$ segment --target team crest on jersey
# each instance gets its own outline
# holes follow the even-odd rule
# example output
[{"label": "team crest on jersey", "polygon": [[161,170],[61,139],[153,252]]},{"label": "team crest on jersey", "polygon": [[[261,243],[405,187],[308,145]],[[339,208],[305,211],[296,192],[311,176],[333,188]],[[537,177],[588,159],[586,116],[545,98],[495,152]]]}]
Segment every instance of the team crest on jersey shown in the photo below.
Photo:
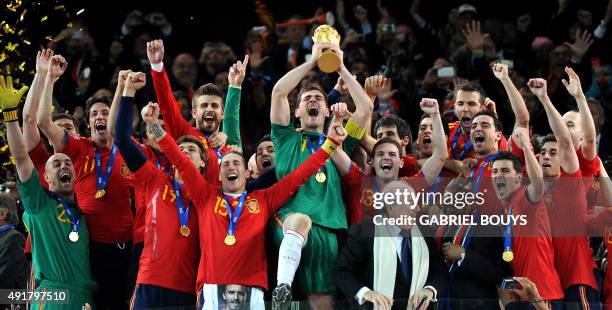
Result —
[{"label": "team crest on jersey", "polygon": [[120,167],[120,171],[122,176],[125,178],[130,178],[132,174],[130,170],[129,169],[126,164],[122,164]]},{"label": "team crest on jersey", "polygon": [[250,213],[257,214],[260,212],[260,208],[256,199],[249,199],[251,200],[247,200],[245,203]]}]

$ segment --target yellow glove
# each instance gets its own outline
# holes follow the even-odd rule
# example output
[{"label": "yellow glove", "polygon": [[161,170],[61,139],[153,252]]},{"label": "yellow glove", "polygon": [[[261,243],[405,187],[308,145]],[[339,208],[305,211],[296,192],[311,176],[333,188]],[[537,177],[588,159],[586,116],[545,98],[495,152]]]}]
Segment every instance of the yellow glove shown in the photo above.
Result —
[{"label": "yellow glove", "polygon": [[28,86],[24,86],[16,92],[13,88],[12,76],[6,76],[6,82],[4,76],[0,76],[0,108],[3,112],[4,120],[8,122],[11,121],[15,121],[18,119],[17,114],[17,108],[20,101],[22,97],[28,89]]}]

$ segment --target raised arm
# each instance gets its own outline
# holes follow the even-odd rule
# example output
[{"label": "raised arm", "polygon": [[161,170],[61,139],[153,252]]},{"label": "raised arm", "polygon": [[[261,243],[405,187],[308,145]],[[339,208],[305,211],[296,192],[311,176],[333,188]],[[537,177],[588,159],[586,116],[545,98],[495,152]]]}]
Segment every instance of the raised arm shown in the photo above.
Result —
[{"label": "raised arm", "polygon": [[116,105],[120,108],[115,108],[117,115],[114,117],[116,122],[116,130],[114,134],[115,142],[130,171],[135,172],[139,170],[146,162],[147,158],[141,150],[131,138],[132,107],[134,99],[135,92],[145,86],[146,82],[146,77],[144,73],[130,73],[125,77],[123,91],[120,100]]},{"label": "raised arm", "polygon": [[[172,164],[178,171],[190,196],[194,198],[194,201],[204,201],[204,197],[208,194],[208,184],[200,172],[194,165],[179,149],[173,137],[165,133],[166,132],[158,121],[159,115],[159,107],[154,103],[149,103],[142,111],[142,117],[145,122],[155,137],[160,147]],[[195,206],[202,205],[197,202]]]},{"label": "raised arm", "polygon": [[[348,154],[340,148],[331,156],[331,158],[337,170],[341,176],[343,176],[350,172],[352,161]],[[336,123],[340,120],[344,119],[344,117],[350,114],[348,111],[347,104],[340,102],[332,105],[330,109],[333,114],[332,123]],[[328,136],[335,134],[331,131],[335,129],[330,126],[328,130]]]},{"label": "raised arm", "polygon": [[40,134],[36,122],[39,105],[45,78],[47,74],[50,59],[53,55],[53,51],[50,48],[37,52],[36,61],[36,72],[28,93],[26,97],[25,104],[23,110],[23,136],[26,143],[26,150],[31,151],[37,146],[40,141]]},{"label": "raised arm", "polygon": [[530,183],[527,188],[528,197],[532,203],[540,200],[544,194],[545,189],[542,169],[533,153],[533,149],[529,140],[529,130],[525,128],[516,129],[512,137],[516,139],[517,143],[523,151],[525,158],[525,165],[528,177],[529,177]]},{"label": "raised arm", "polygon": [[495,76],[502,84],[508,96],[515,118],[515,122],[514,127],[530,128],[529,127],[530,116],[524,100],[519,91],[513,83],[508,74],[508,66],[500,63],[494,64],[492,69]]},{"label": "raised arm", "polygon": [[420,104],[422,111],[428,114],[432,119],[432,144],[433,154],[426,161],[421,170],[426,180],[430,185],[434,184],[448,157],[446,137],[444,133],[443,125],[440,116],[438,103],[436,99],[423,98]]},{"label": "raised arm", "polygon": [[67,67],[67,62],[61,55],[54,55],[50,60],[47,74],[45,78],[41,102],[37,115],[37,120],[38,126],[48,139],[50,143],[56,150],[61,151],[67,142],[65,138],[67,134],[63,128],[57,125],[52,122],[52,111],[53,89],[55,81],[63,74]]},{"label": "raised arm", "polygon": [[288,95],[293,89],[297,87],[306,74],[314,68],[317,60],[323,48],[332,48],[330,44],[315,43],[312,48],[312,56],[310,60],[291,70],[280,79],[276,83],[272,91],[270,118],[272,124],[287,126],[290,122],[290,107],[288,99]]},{"label": "raised arm", "polygon": [[562,81],[567,90],[576,100],[580,115],[583,135],[580,147],[586,160],[594,160],[597,155],[596,146],[596,131],[593,118],[587,103],[587,101],[582,89],[579,76],[574,71],[571,67],[566,67],[565,70],[569,78],[569,82],[564,79]]},{"label": "raised arm", "polygon": [[227,145],[236,145],[242,149],[242,144],[240,134],[240,107],[241,85],[245,77],[250,55],[246,54],[243,62],[239,61],[230,67],[228,77],[229,83],[229,87],[224,108],[224,114],[222,130],[228,136],[227,141]]},{"label": "raised arm", "polygon": [[179,106],[172,93],[170,82],[164,68],[163,62],[164,52],[164,45],[162,40],[155,40],[147,43],[147,55],[151,65],[151,74],[154,84],[155,93],[159,104],[159,107],[168,131],[172,135],[178,137],[189,134],[199,136],[197,130],[191,126],[189,122],[184,119],[180,111]]},{"label": "raised arm", "polygon": [[543,105],[551,128],[558,144],[558,149],[561,169],[570,175],[579,169],[579,163],[569,130],[565,124],[560,114],[556,109],[548,97],[546,80],[539,78],[534,79],[529,79],[528,86],[532,92],[536,95]]},{"label": "raised arm", "polygon": [[373,101],[356,79],[349,71],[344,64],[343,59],[343,53],[337,46],[332,49],[341,57],[341,65],[338,73],[344,82],[355,104],[356,109],[352,116],[353,121],[361,128],[365,128],[371,118],[373,107]]},{"label": "raised arm", "polygon": [[6,123],[7,139],[10,152],[15,161],[18,175],[20,181],[24,182],[30,179],[34,170],[34,166],[28,154],[25,142],[18,121],[18,105],[24,93],[28,90],[27,85],[16,91],[13,88],[12,76],[7,76],[5,81],[4,76],[0,76],[0,108],[2,109],[4,120]]},{"label": "raised arm", "polygon": [[110,109],[109,113],[107,130],[110,135],[116,138],[116,134],[115,129],[117,114],[119,109],[121,97],[123,93],[126,80],[128,76],[132,71],[130,70],[121,70],[118,75],[118,82]]}]

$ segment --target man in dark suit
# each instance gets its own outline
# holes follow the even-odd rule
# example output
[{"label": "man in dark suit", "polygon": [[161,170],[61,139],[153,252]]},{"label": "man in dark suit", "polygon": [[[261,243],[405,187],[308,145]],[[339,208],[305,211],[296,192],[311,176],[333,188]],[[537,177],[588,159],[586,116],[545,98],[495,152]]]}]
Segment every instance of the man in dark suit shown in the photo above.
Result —
[{"label": "man in dark suit", "polygon": [[[436,249],[442,253],[445,261],[448,281],[446,292],[440,292],[440,305],[438,309],[458,310],[463,309],[492,309],[498,307],[498,300],[497,288],[503,279],[512,275],[511,266],[502,259],[503,248],[502,227],[491,225],[440,225],[435,233]],[[478,217],[477,206],[473,205],[466,206],[456,203],[445,207],[447,215],[472,215],[475,223]],[[447,186],[446,192],[469,191],[469,188],[465,188],[465,178],[460,176]],[[463,181],[463,184],[457,184],[457,181]]]},{"label": "man in dark suit", "polygon": [[[344,246],[340,253],[334,268],[334,280],[336,284],[355,308],[365,307],[370,309],[374,305],[381,306],[386,309],[413,309],[418,306],[421,310],[426,308],[430,301],[434,301],[438,292],[442,292],[445,288],[445,271],[440,253],[435,250],[433,238],[424,238],[433,234],[428,227],[412,225],[407,221],[401,225],[395,225],[383,224],[383,219],[396,219],[410,217],[416,219],[417,215],[416,208],[411,210],[401,205],[386,205],[383,212],[372,219],[366,219],[352,226]],[[381,269],[380,262],[381,248],[376,245],[387,239],[391,246],[391,253],[397,253],[382,269],[389,269],[388,273]],[[413,192],[413,187],[402,181],[396,181],[386,184],[384,193],[394,193],[397,189]],[[388,289],[390,281],[394,281],[392,290]],[[381,281],[389,283],[381,285]],[[395,262],[395,268],[391,266]]]}]

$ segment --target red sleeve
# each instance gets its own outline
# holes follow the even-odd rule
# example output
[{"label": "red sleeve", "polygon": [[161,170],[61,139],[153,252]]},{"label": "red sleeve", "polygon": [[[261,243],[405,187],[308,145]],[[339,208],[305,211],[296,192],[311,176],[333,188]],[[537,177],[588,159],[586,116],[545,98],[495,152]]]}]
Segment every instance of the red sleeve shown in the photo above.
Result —
[{"label": "red sleeve", "polygon": [[39,176],[40,183],[46,189],[48,189],[48,182],[44,178],[45,166],[47,161],[51,156],[44,147],[42,141],[39,141],[35,148],[31,150],[28,154],[32,161]]},{"label": "red sleeve", "polygon": [[328,153],[322,149],[319,149],[304,162],[294,170],[288,174],[271,187],[264,190],[264,194],[268,203],[267,204],[270,209],[270,215],[275,213],[300,187],[305,181],[309,178],[321,167],[325,165],[326,161],[330,157]]},{"label": "red sleeve", "polygon": [[159,143],[160,147],[170,161],[178,170],[184,182],[185,188],[194,201],[194,204],[198,209],[206,207],[204,203],[207,200],[209,193],[214,193],[213,185],[207,183],[199,171],[193,164],[179,149],[174,139],[169,135],[167,134]]},{"label": "red sleeve", "polygon": [[605,231],[606,227],[612,223],[612,207],[608,207],[608,208],[602,211],[596,216],[591,218],[588,224],[589,231],[597,235],[601,234]]},{"label": "red sleeve", "polygon": [[345,201],[347,202],[347,206],[349,225],[352,225],[362,220],[363,216],[363,212],[362,207],[360,202],[361,194],[361,184],[362,176],[364,176],[360,171],[358,166],[353,162],[348,173],[342,177],[341,181],[345,190]]},{"label": "red sleeve", "polygon": [[399,171],[399,177],[409,177],[414,175],[419,171],[416,156],[415,156],[411,154],[407,154],[402,158],[403,160],[403,164]]},{"label": "red sleeve", "polygon": [[[208,148],[207,151],[207,158],[205,175],[206,181],[210,184],[220,184],[219,177],[220,168],[219,166],[218,157],[214,149]],[[200,140],[204,140],[203,136]]]},{"label": "red sleeve", "polygon": [[582,171],[582,175],[585,177],[590,177],[597,176],[599,173],[601,168],[599,159],[597,154],[593,160],[588,160],[584,158],[584,155],[581,148],[578,148],[577,153],[580,169]]},{"label": "red sleeve", "polygon": [[167,132],[173,137],[181,137],[185,135],[193,135],[200,138],[202,135],[199,131],[191,126],[188,121],[184,119],[180,111],[179,106],[172,93],[171,85],[164,67],[160,73],[151,69],[151,74],[153,79],[155,91],[159,106],[162,115],[165,123]]}]

